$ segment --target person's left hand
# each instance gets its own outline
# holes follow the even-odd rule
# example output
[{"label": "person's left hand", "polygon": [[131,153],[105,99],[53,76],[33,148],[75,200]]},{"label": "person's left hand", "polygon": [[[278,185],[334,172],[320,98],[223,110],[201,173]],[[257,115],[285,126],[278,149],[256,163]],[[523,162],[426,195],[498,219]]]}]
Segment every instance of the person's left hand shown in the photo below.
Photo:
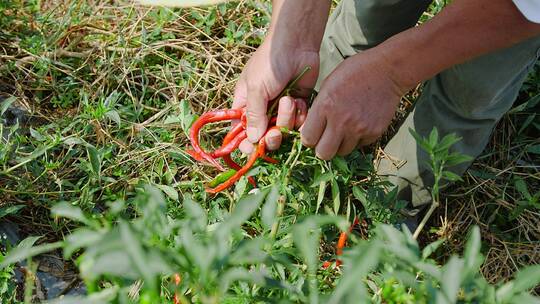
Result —
[{"label": "person's left hand", "polygon": [[327,161],[337,155],[346,155],[350,153],[359,145],[367,145],[377,140],[384,132],[390,123],[393,117],[403,92],[391,71],[383,56],[371,49],[350,57],[343,62],[323,81],[320,91],[308,113],[306,120],[300,130],[302,143],[309,147],[315,148],[316,156]]}]

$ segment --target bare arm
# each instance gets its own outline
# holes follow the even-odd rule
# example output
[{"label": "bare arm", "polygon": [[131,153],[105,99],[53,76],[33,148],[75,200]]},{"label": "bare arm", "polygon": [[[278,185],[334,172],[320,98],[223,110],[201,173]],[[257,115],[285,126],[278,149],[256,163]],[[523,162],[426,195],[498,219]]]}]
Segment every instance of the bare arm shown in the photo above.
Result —
[{"label": "bare arm", "polygon": [[302,141],[306,146],[313,147],[320,158],[329,159],[336,154],[345,155],[351,152],[358,144],[365,145],[372,143],[384,132],[393,117],[401,96],[417,84],[452,66],[489,52],[510,46],[540,33],[540,25],[527,21],[511,0],[456,0],[429,22],[398,34],[376,47],[348,58],[342,63],[325,79],[301,130]]},{"label": "bare arm", "polygon": [[[233,107],[238,108],[247,107],[247,130],[248,140],[244,141],[240,147],[245,153],[254,147],[248,142],[255,143],[265,133],[267,126],[267,117],[266,113],[268,101],[276,98],[290,80],[300,73],[307,66],[311,66],[312,70],[297,84],[302,88],[313,88],[318,75],[319,57],[319,51],[330,6],[330,0],[274,0],[271,23],[268,34],[263,43],[252,56],[246,65],[236,86]],[[290,128],[294,126],[294,114],[298,109],[303,112],[305,117],[306,107],[302,100],[295,100],[289,97],[281,100],[278,112],[278,126]],[[276,131],[266,137],[268,149],[277,149],[281,141],[281,134]]]},{"label": "bare arm", "polygon": [[428,79],[443,70],[489,52],[508,47],[529,38],[540,34],[540,24],[533,23],[527,20],[515,6],[511,0],[456,0],[431,20],[424,24],[396,35],[377,47],[386,58],[400,87],[406,90],[411,88],[420,82]]}]

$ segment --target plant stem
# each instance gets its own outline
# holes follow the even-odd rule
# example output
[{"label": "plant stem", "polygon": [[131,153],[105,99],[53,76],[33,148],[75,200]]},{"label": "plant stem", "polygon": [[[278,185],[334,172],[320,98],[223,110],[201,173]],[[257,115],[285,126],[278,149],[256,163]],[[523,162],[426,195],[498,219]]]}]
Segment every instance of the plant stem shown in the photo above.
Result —
[{"label": "plant stem", "polygon": [[297,83],[307,72],[311,70],[311,66],[306,66],[294,79],[290,81],[278,96],[270,102],[270,107],[268,111],[268,116],[271,117],[274,115],[275,108],[276,108],[279,102],[279,99],[289,94],[290,90],[294,88],[294,87]]}]

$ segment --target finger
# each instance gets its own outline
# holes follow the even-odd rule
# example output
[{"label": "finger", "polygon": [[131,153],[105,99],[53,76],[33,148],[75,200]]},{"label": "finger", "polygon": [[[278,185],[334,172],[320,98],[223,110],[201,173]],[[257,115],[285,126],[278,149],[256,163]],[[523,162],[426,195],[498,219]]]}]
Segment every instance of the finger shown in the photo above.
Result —
[{"label": "finger", "polygon": [[357,147],[358,143],[358,139],[356,137],[352,137],[350,138],[344,138],[337,152],[337,154],[341,156],[345,156],[351,153]]},{"label": "finger", "polygon": [[342,135],[338,133],[336,129],[331,127],[327,125],[326,129],[325,129],[323,134],[317,144],[315,151],[317,157],[324,160],[329,160],[333,158],[336,154],[339,148],[342,141]]},{"label": "finger", "polygon": [[241,152],[245,154],[250,154],[252,153],[254,149],[254,146],[247,138],[240,143],[239,147],[238,147]]},{"label": "finger", "polygon": [[282,136],[281,132],[277,129],[270,129],[265,136],[265,140],[267,149],[271,151],[277,150],[281,144],[282,140]]},{"label": "finger", "polygon": [[325,129],[326,125],[326,117],[324,113],[317,104],[319,104],[316,101],[308,113],[304,123],[300,129],[301,137],[302,144],[308,147],[315,147],[319,141]]},{"label": "finger", "polygon": [[300,128],[305,121],[307,114],[307,105],[304,99],[296,99],[295,101],[296,105],[295,126],[293,126],[297,129]]},{"label": "finger", "polygon": [[362,138],[364,139],[360,140],[358,146],[366,146],[370,145],[378,140],[379,137],[368,137],[366,138]]},{"label": "finger", "polygon": [[266,113],[268,100],[266,96],[263,92],[263,90],[259,85],[250,89],[248,85],[247,104],[247,128],[246,130],[249,141],[253,143],[257,143],[259,139],[263,136],[267,128],[268,120]]},{"label": "finger", "polygon": [[[236,84],[234,91],[232,107],[233,109],[237,109],[245,107],[247,102],[247,87],[246,83],[244,79],[244,73],[242,73],[239,79]],[[232,122],[233,126],[239,123],[241,121],[237,119],[232,120]]]},{"label": "finger", "polygon": [[234,109],[245,107],[247,103],[247,85],[244,79],[244,73],[242,73],[237,82],[234,91],[232,107]]},{"label": "finger", "polygon": [[296,105],[295,99],[289,96],[285,96],[279,100],[278,113],[277,117],[276,126],[281,127],[285,127],[289,129],[292,129],[294,125]]}]

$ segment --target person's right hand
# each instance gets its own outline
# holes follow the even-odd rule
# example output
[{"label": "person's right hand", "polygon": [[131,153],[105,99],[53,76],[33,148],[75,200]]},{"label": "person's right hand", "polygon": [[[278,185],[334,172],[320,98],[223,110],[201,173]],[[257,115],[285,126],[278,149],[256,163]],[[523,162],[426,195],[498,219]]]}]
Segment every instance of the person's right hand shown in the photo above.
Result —
[{"label": "person's right hand", "polygon": [[[296,45],[284,45],[273,40],[270,34],[247,63],[237,83],[234,94],[233,108],[247,107],[247,132],[248,138],[240,146],[240,150],[245,153],[251,153],[254,144],[263,136],[267,129],[268,122],[267,111],[268,102],[276,98],[291,80],[301,73],[306,66],[310,66],[311,70],[302,77],[295,87],[301,92],[306,92],[306,96],[294,96],[298,97],[306,97],[314,86],[318,76],[319,58],[318,50],[303,49]],[[301,99],[296,99],[289,97],[284,97],[279,101],[278,110],[277,126],[291,128],[300,126],[308,113],[306,103]],[[268,149],[273,150],[277,149],[281,143],[281,133],[276,130],[273,132],[269,132],[265,138]]]}]

